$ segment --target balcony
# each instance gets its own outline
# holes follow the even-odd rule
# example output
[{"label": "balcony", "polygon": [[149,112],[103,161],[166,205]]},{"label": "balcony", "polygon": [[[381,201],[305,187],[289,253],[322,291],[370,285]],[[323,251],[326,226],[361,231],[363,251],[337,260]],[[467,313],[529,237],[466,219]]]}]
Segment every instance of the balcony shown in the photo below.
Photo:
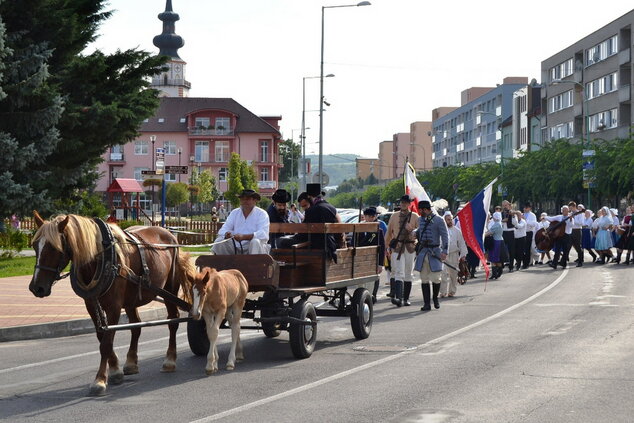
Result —
[{"label": "balcony", "polygon": [[272,190],[277,188],[277,182],[275,181],[259,181],[257,182],[259,190],[260,189],[270,189]]},{"label": "balcony", "polygon": [[631,99],[631,86],[629,85],[623,85],[625,86],[621,86],[618,90],[619,102],[622,103],[629,103]]},{"label": "balcony", "polygon": [[234,128],[219,128],[199,126],[200,127],[188,127],[188,134],[191,136],[234,136]]},{"label": "balcony", "polygon": [[153,77],[152,80],[152,85],[157,86],[163,86],[168,85],[175,86],[183,86],[187,88],[191,88],[191,84],[190,82],[183,79],[173,79],[157,77]]},{"label": "balcony", "polygon": [[630,48],[626,48],[628,49],[623,50],[618,53],[619,61],[619,65],[621,66],[629,64],[631,60],[631,52]]},{"label": "balcony", "polygon": [[109,152],[109,163],[119,163],[122,165],[123,165],[125,161],[123,153],[118,152],[118,153],[111,152],[110,154]]}]

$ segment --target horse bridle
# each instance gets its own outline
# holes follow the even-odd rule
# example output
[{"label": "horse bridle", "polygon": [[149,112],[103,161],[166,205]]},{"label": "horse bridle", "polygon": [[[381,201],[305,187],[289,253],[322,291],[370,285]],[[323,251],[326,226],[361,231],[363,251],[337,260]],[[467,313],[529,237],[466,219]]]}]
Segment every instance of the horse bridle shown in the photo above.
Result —
[{"label": "horse bridle", "polygon": [[72,259],[72,254],[65,240],[64,234],[61,234],[63,250],[62,255],[56,269],[55,268],[38,264],[34,265],[36,269],[40,269],[46,271],[53,272],[56,276],[52,284],[53,285],[60,280],[70,276],[70,272],[65,273],[67,274],[60,275],[64,268],[63,262],[67,259]]}]

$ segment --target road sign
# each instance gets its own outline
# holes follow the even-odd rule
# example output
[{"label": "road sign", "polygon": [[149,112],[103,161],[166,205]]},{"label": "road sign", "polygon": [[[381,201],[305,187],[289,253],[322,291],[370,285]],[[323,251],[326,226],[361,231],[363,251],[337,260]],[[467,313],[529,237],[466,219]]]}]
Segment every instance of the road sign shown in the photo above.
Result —
[{"label": "road sign", "polygon": [[[322,185],[323,183],[322,189],[329,184],[329,175],[324,172],[323,175],[323,180]],[[313,176],[313,183],[319,183],[320,181],[320,173],[322,172],[316,172]]]},{"label": "road sign", "polygon": [[188,172],[188,166],[165,166],[165,173],[174,174],[187,174]]},{"label": "road sign", "polygon": [[142,170],[141,173],[143,175],[156,175],[156,171],[150,170]]},{"label": "road sign", "polygon": [[164,158],[165,152],[164,148],[158,147],[155,150],[155,154],[156,160],[160,160]]},{"label": "road sign", "polygon": [[591,157],[595,155],[595,150],[583,150],[582,156],[585,157]]},{"label": "road sign", "polygon": [[584,172],[586,170],[594,170],[594,161],[587,161],[582,164]]}]

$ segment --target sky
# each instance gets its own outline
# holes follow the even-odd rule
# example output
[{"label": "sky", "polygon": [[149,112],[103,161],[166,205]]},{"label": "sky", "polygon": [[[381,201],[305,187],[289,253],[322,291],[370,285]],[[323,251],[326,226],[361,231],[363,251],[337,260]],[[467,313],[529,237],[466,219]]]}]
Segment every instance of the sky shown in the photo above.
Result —
[{"label": "sky", "polygon": [[[424,0],[371,0],[371,6],[325,9],[324,73],[336,76],[324,79],[324,97],[329,104],[323,118],[324,154],[354,153],[364,157],[377,157],[379,143],[400,132],[408,132],[412,121],[430,121],[433,108],[444,106],[460,106],[460,91],[473,86],[494,86],[507,76],[525,76],[540,82],[542,61],[631,10],[632,2],[624,0],[612,0],[602,3],[595,0],[535,0],[531,1],[487,0],[428,1]],[[175,32],[186,40],[178,55],[187,62],[186,79],[191,82],[190,97],[231,97],[257,115],[281,115],[282,136],[299,141],[302,110],[302,79],[320,75],[321,7],[358,3],[332,0],[172,0],[174,11],[180,15]],[[165,9],[165,0],[111,0],[106,8],[115,14],[100,27],[100,36],[87,51],[99,49],[105,52],[135,48],[158,53],[151,39],[162,32],[162,24],[156,16]],[[319,78],[306,80],[306,146],[306,154],[317,153],[319,136],[319,82]]]}]

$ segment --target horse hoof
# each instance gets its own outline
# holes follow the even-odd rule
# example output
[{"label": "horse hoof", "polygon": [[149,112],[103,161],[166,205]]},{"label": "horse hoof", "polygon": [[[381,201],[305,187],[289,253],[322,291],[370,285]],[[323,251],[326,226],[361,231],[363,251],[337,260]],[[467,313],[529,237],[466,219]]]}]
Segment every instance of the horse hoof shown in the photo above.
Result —
[{"label": "horse hoof", "polygon": [[239,362],[241,362],[245,360],[245,358],[243,357],[236,357],[236,361]]},{"label": "horse hoof", "polygon": [[176,368],[176,365],[173,363],[164,363],[161,369],[162,374],[163,373],[168,373],[175,372]]},{"label": "horse hoof", "polygon": [[121,370],[117,370],[117,371],[110,374],[107,382],[112,384],[117,385],[122,383],[124,379],[124,374]]},{"label": "horse hoof", "polygon": [[129,375],[138,374],[139,372],[139,370],[138,365],[134,364],[129,364],[131,365],[126,364],[123,369],[124,375]]},{"label": "horse hoof", "polygon": [[227,364],[226,369],[226,370],[230,371],[235,369],[235,365],[233,364]]},{"label": "horse hoof", "polygon": [[106,391],[106,384],[103,382],[94,382],[90,387],[88,396],[101,396],[105,395]]},{"label": "horse hoof", "polygon": [[206,369],[205,372],[207,376],[212,375],[212,374],[217,372],[217,369]]}]

